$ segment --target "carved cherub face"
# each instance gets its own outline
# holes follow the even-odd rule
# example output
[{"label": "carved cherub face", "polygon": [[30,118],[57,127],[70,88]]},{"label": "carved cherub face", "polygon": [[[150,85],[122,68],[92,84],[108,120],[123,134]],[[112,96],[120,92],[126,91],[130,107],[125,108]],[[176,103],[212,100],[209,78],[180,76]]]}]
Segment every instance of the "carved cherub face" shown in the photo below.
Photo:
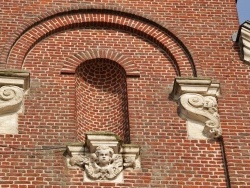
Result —
[{"label": "carved cherub face", "polygon": [[98,159],[100,167],[101,166],[107,166],[110,162],[111,158],[110,154],[108,150],[101,150],[98,155]]},{"label": "carved cherub face", "polygon": [[111,161],[113,153],[113,149],[109,147],[97,147],[96,151],[97,161],[98,159],[98,164],[103,167],[109,165]]}]

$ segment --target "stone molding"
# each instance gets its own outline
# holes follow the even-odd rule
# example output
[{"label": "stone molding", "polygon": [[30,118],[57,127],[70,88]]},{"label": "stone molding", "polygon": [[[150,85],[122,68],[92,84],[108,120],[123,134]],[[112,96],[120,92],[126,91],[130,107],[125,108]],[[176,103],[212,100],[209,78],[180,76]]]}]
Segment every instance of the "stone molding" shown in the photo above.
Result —
[{"label": "stone molding", "polygon": [[178,100],[181,95],[187,93],[195,93],[200,94],[206,96],[211,96],[218,97],[220,94],[220,85],[218,82],[212,81],[208,78],[193,78],[177,77],[174,82],[173,90],[171,94],[170,93],[170,98],[174,100]]},{"label": "stone molding", "polygon": [[5,71],[0,71],[0,134],[17,134],[18,132],[18,115],[19,113],[23,113],[24,108],[23,103],[24,96],[27,91],[29,87],[29,73],[24,71],[12,70],[3,70]]},{"label": "stone molding", "polygon": [[247,21],[245,22],[241,25],[238,33],[239,33],[237,37],[238,43],[239,41],[240,51],[240,56],[242,60],[248,63],[250,63],[250,21]]},{"label": "stone molding", "polygon": [[221,131],[220,120],[218,112],[217,98],[220,93],[220,84],[217,82],[213,82],[209,79],[203,78],[176,78],[174,84],[173,90],[170,96],[172,99],[178,103],[178,114],[182,119],[186,120],[187,124],[188,137],[191,139],[213,139],[221,136]]},{"label": "stone molding", "polygon": [[105,132],[90,132],[86,133],[86,144],[88,149],[89,147],[90,153],[94,153],[97,147],[100,146],[107,146],[107,145],[113,149],[115,153],[118,153],[120,149],[120,138],[113,133]]},{"label": "stone molding", "polygon": [[73,168],[78,167],[84,169],[84,181],[86,182],[103,181],[114,182],[118,183],[123,182],[123,169],[140,169],[140,149],[138,145],[125,144],[123,145],[119,137],[113,133],[107,132],[92,132],[90,133],[86,133],[86,140],[85,144],[81,143],[75,143],[67,145],[66,152],[68,168],[69,167]]},{"label": "stone molding", "polygon": [[20,70],[11,69],[9,70],[1,70],[0,73],[0,87],[3,86],[11,85],[12,86],[17,86],[23,89],[25,93],[27,92],[30,87],[30,73],[26,71]]}]

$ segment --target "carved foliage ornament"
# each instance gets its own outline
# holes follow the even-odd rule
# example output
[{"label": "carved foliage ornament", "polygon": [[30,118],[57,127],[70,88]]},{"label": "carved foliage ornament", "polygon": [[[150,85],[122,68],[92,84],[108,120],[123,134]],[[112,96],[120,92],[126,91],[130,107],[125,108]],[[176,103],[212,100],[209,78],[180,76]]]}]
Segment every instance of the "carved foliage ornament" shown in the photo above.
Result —
[{"label": "carved foliage ornament", "polygon": [[211,96],[203,96],[199,94],[188,93],[186,94],[181,95],[179,102],[179,106],[178,111],[181,117],[185,119],[190,119],[198,121],[202,123],[203,123],[204,127],[203,132],[202,130],[203,135],[209,138],[216,138],[220,136],[221,136],[220,120],[219,117],[217,106],[217,101],[215,97]]}]

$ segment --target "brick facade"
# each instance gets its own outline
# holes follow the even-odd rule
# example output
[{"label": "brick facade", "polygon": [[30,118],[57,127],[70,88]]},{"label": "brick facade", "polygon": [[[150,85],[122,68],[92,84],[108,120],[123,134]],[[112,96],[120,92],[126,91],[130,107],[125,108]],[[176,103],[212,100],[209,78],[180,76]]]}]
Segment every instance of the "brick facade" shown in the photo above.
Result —
[{"label": "brick facade", "polygon": [[[24,113],[18,116],[18,134],[0,134],[0,187],[27,188],[52,188],[63,187],[67,188],[114,187],[155,187],[212,188],[229,186],[229,179],[231,187],[250,188],[250,137],[249,78],[250,66],[240,60],[238,45],[231,40],[231,35],[239,29],[235,0],[185,0],[181,1],[133,0],[39,0],[32,1],[10,0],[6,2],[0,2],[0,70],[11,69],[25,70],[30,72],[30,89],[24,100]],[[141,148],[141,169],[124,171],[124,183],[96,182],[84,182],[82,169],[67,167],[64,154],[67,144],[84,140],[84,132],[89,131],[101,131],[113,131],[127,143],[139,144]],[[176,77],[207,77],[220,82],[222,95],[218,98],[218,107],[224,143],[220,140],[191,140],[187,138],[186,122],[178,116],[176,103],[169,98]]]}]

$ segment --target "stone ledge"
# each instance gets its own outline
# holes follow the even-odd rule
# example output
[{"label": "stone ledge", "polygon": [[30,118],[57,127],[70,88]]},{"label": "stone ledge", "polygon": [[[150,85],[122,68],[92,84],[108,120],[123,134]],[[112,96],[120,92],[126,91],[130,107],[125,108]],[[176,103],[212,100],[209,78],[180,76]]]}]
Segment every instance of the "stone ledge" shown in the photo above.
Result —
[{"label": "stone ledge", "polygon": [[181,95],[187,93],[192,93],[201,94],[205,96],[216,96],[216,97],[220,95],[220,86],[219,82],[213,81],[211,79],[207,78],[193,78],[195,77],[189,78],[182,77],[178,77],[176,78],[175,79],[173,89],[170,95],[169,94],[169,98],[175,101],[178,100]]},{"label": "stone ledge", "polygon": [[90,152],[94,152],[98,146],[107,145],[107,144],[113,149],[115,153],[118,153],[120,149],[120,138],[116,135],[114,133],[108,132],[87,132],[86,135],[86,145],[90,150]]},{"label": "stone ledge", "polygon": [[25,92],[29,89],[30,85],[30,73],[27,71],[22,70],[8,69],[10,70],[6,69],[8,70],[1,70],[0,73],[0,87],[9,85],[13,86],[17,86],[25,90],[23,91]]}]

